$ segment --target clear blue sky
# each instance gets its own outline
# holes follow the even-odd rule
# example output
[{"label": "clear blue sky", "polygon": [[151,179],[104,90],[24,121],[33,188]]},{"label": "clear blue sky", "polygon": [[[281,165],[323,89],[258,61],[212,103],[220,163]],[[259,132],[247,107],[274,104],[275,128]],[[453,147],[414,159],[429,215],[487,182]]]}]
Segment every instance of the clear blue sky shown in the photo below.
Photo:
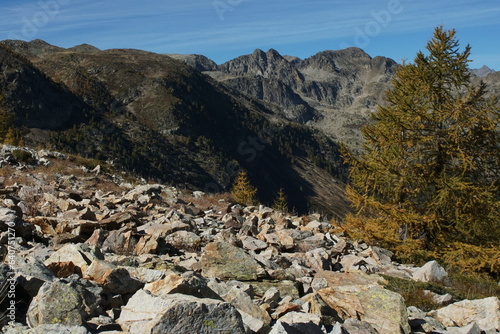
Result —
[{"label": "clear blue sky", "polygon": [[251,53],[257,48],[266,50],[273,48],[282,54],[306,58],[320,51],[340,49],[349,46],[359,46],[372,56],[382,55],[390,57],[399,62],[403,59],[413,59],[417,51],[423,50],[435,26],[440,25],[457,30],[459,39],[464,47],[468,43],[472,46],[471,67],[475,68],[484,65],[500,71],[500,1],[496,0],[420,0],[285,0],[2,0],[0,4],[0,39],[17,39],[30,40],[38,38],[58,46],[69,47],[84,43],[91,44],[101,49],[118,48],[135,48],[161,53],[191,53],[202,54],[220,63],[240,55]]}]

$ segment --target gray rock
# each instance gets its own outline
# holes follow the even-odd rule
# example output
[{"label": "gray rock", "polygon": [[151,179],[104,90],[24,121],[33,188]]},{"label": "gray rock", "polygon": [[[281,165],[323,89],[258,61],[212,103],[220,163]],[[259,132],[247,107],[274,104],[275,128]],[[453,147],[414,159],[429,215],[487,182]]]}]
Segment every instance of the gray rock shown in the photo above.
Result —
[{"label": "gray rock", "polygon": [[479,334],[483,333],[477,323],[474,322],[464,327],[449,327],[445,329],[447,330],[442,333],[444,334]]},{"label": "gray rock", "polygon": [[205,248],[199,264],[204,276],[210,278],[218,278],[224,280],[228,280],[233,279],[241,281],[249,281],[264,277],[266,275],[265,271],[257,261],[250,255],[240,248],[225,242],[216,242],[208,244]]},{"label": "gray rock", "polygon": [[70,326],[59,324],[44,324],[33,328],[21,326],[10,328],[8,328],[2,333],[7,334],[91,334],[85,327],[81,326]]},{"label": "gray rock", "polygon": [[139,290],[128,302],[123,308],[120,316],[117,321],[121,325],[124,330],[137,334],[164,333],[173,333],[180,334],[229,332],[237,334],[244,334],[245,331],[242,319],[238,312],[231,304],[217,300],[209,299],[201,299],[196,297],[179,294],[174,294],[160,297],[154,296],[143,290]]},{"label": "gray rock", "polygon": [[78,326],[83,325],[85,319],[88,315],[85,311],[83,300],[80,292],[69,285],[59,282],[46,283],[41,287],[37,296],[32,300],[27,313],[27,321],[30,327],[36,327],[43,324],[59,324],[73,326]]},{"label": "gray rock", "polygon": [[[342,334],[379,334],[379,332],[369,323],[355,319],[351,318],[348,318],[341,327],[342,329]],[[399,333],[399,331],[395,331],[397,332],[391,332],[394,334]]]},{"label": "gray rock", "polygon": [[281,322],[279,319],[268,334],[324,334],[324,333],[320,326],[313,323],[289,323]]},{"label": "gray rock", "polygon": [[53,272],[49,269],[42,263],[31,256],[25,259],[17,255],[16,260],[16,279],[19,284],[29,293],[31,297],[35,297],[42,285],[46,282],[53,282],[56,278]]}]

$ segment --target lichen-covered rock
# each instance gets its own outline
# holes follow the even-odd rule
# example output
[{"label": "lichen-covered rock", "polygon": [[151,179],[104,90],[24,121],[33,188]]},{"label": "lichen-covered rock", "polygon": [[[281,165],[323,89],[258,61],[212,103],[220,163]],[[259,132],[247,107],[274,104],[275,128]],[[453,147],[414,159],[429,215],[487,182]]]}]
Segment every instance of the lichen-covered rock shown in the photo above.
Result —
[{"label": "lichen-covered rock", "polygon": [[247,281],[256,280],[265,276],[265,271],[256,260],[242,249],[225,242],[215,242],[207,245],[204,250],[200,263],[203,275],[210,278],[218,278],[224,280],[228,280],[233,279],[241,281]]},{"label": "lichen-covered rock", "polygon": [[69,285],[59,282],[50,283],[48,282],[41,287],[37,296],[32,300],[27,313],[27,321],[30,327],[36,327],[43,324],[59,324],[73,326],[78,326],[83,325],[86,314],[82,298],[81,293]]},{"label": "lichen-covered rock", "polygon": [[410,333],[411,329],[408,322],[407,310],[404,299],[400,294],[378,287],[373,287],[357,296],[362,307],[363,314],[360,318],[364,321],[371,324],[380,334]]}]

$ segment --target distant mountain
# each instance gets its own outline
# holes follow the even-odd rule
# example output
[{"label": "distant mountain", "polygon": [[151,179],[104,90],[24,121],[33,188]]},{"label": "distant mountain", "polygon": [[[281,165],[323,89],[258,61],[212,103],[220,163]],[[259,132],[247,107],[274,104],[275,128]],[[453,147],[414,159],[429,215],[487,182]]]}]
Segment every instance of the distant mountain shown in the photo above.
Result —
[{"label": "distant mountain", "polygon": [[259,100],[267,102],[270,108],[283,118],[319,129],[335,140],[343,141],[352,146],[357,146],[361,140],[359,129],[361,125],[365,124],[370,113],[375,109],[377,104],[383,103],[383,93],[389,86],[389,82],[397,67],[396,61],[383,57],[371,57],[359,48],[349,48],[344,50],[321,52],[305,60],[290,56],[281,56],[277,51],[272,49],[267,52],[256,50],[253,54],[241,56],[218,66],[208,68],[199,63],[191,64],[197,68],[206,68],[204,73],[224,84]]},{"label": "distant mountain", "polygon": [[471,73],[479,77],[483,77],[488,75],[489,74],[494,73],[495,71],[491,69],[485,65],[478,69],[471,69]]}]

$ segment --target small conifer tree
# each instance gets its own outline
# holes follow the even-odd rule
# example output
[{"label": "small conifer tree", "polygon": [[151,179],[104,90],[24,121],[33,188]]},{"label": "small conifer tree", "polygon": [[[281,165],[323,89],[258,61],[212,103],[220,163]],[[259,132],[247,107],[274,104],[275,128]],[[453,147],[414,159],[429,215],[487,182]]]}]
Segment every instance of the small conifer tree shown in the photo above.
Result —
[{"label": "small conifer tree", "polygon": [[287,198],[283,188],[280,188],[278,195],[275,200],[272,207],[274,210],[279,211],[284,213],[288,213],[288,207]]},{"label": "small conifer tree", "polygon": [[251,184],[246,171],[242,169],[239,173],[235,181],[234,182],[233,187],[231,193],[235,200],[240,203],[248,205],[253,205],[256,201],[257,189],[253,186]]}]

